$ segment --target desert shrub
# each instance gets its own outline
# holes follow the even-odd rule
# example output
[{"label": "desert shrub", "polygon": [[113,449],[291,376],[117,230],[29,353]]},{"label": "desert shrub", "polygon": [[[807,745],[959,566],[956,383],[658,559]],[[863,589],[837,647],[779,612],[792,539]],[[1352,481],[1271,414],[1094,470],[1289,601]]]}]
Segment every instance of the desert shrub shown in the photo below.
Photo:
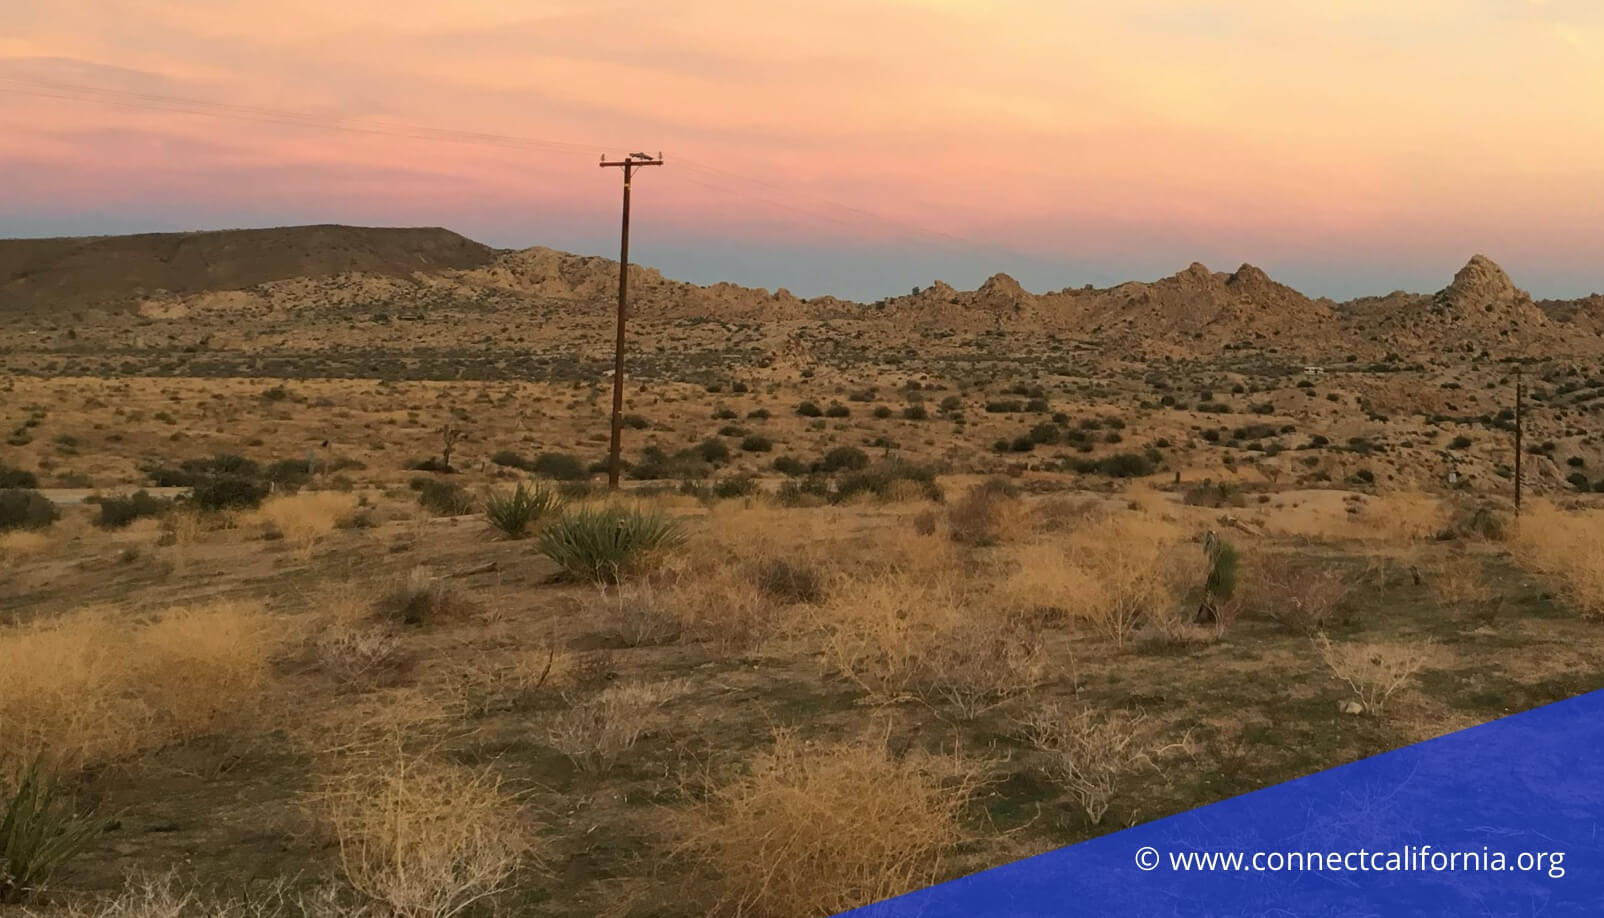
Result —
[{"label": "desert shrub", "polygon": [[992,400],[985,403],[985,410],[990,413],[1016,413],[1023,410],[1023,403],[1017,400]]},{"label": "desert shrub", "polygon": [[616,582],[623,577],[648,565],[658,553],[674,548],[684,541],[685,535],[679,523],[659,513],[612,507],[598,510],[587,508],[565,513],[542,530],[537,538],[538,551],[555,562],[570,578],[592,582]]},{"label": "desert shrub", "polygon": [[748,568],[750,577],[759,590],[777,601],[784,603],[816,603],[824,597],[824,581],[818,569],[810,565],[778,557],[768,557],[752,562]]},{"label": "desert shrub", "polygon": [[962,399],[956,395],[950,395],[943,398],[938,405],[938,409],[943,413],[949,413],[957,411],[962,408]]},{"label": "desert shrub", "polygon": [[773,447],[773,441],[766,437],[759,435],[748,435],[743,438],[740,445],[741,449],[746,452],[769,452]]},{"label": "desert shrub", "polygon": [[843,418],[850,417],[851,411],[848,407],[837,402],[833,402],[824,410],[824,416],[832,418]]},{"label": "desert shrub", "polygon": [[928,420],[928,411],[923,404],[907,405],[903,410],[902,415],[903,419],[918,421]]},{"label": "desert shrub", "polygon": [[1120,453],[1098,461],[1097,471],[1107,476],[1120,478],[1148,476],[1154,472],[1154,463],[1144,455],[1132,453]]},{"label": "desert shrub", "polygon": [[1014,567],[998,590],[1004,606],[1020,613],[1059,615],[1090,627],[1122,645],[1145,622],[1173,619],[1188,590],[1194,589],[1202,576],[1201,555],[1192,544],[1182,542],[1178,531],[1168,524],[1134,515],[1119,514],[1095,518],[1066,535],[1022,547],[1014,553]]},{"label": "desert shrub", "polygon": [[1454,438],[1449,445],[1451,449],[1461,450],[1470,447],[1473,441],[1469,437],[1461,435]]},{"label": "desert shrub", "polygon": [[557,453],[541,453],[528,465],[528,471],[538,476],[561,481],[577,481],[589,478],[589,474],[582,460],[572,455]]},{"label": "desert shrub", "polygon": [[282,625],[254,603],[221,602],[197,607],[167,609],[140,621],[103,609],[91,609],[0,630],[0,724],[5,724],[6,740],[0,744],[0,783],[17,774],[41,752],[62,772],[121,761],[164,745],[215,731],[232,719],[248,716],[259,702],[271,674],[270,659],[284,639]]},{"label": "desert shrub", "polygon": [[365,758],[330,779],[320,795],[323,823],[338,848],[338,862],[346,883],[394,918],[448,918],[495,900],[514,887],[519,870],[539,857],[517,798],[503,788],[495,772],[412,756],[398,751],[383,755],[377,762]]},{"label": "desert shrub", "polygon": [[14,791],[6,795],[0,814],[0,904],[18,903],[44,890],[54,873],[88,846],[102,829],[101,822],[78,815],[60,782],[42,767],[37,757],[18,777]]},{"label": "desert shrub", "polygon": [[1025,741],[1045,755],[1047,774],[1071,792],[1092,825],[1100,825],[1123,781],[1139,767],[1152,767],[1159,750],[1144,716],[1120,711],[1101,713],[1089,708],[1068,712],[1052,703],[1029,713],[1021,724]]},{"label": "desert shrub", "polygon": [[264,471],[265,479],[281,489],[294,490],[304,485],[312,478],[312,465],[307,459],[285,459],[272,462]]},{"label": "desert shrub", "polygon": [[860,449],[849,446],[840,446],[832,449],[826,453],[821,462],[820,469],[827,474],[843,471],[852,471],[862,469],[869,465],[869,457]]},{"label": "desert shrub", "polygon": [[485,500],[485,513],[488,520],[497,530],[509,539],[521,539],[528,535],[529,527],[559,507],[561,500],[554,491],[543,485],[530,486],[520,481],[511,492],[492,491],[487,494]]},{"label": "desert shrub", "polygon": [[884,500],[930,500],[940,502],[943,498],[943,492],[930,468],[900,461],[882,461],[867,468],[842,475],[835,481],[835,489],[829,496],[833,502],[846,501],[863,494]]},{"label": "desert shrub", "polygon": [[809,469],[808,464],[793,456],[781,456],[775,458],[771,464],[774,470],[790,477],[794,477],[806,474]]},{"label": "desert shrub", "polygon": [[1514,527],[1509,517],[1495,509],[1486,505],[1473,508],[1464,508],[1455,513],[1451,525],[1451,530],[1453,534],[1463,538],[1474,538],[1488,541],[1503,542],[1511,537]]},{"label": "desert shrub", "polygon": [[1593,509],[1568,513],[1545,502],[1534,501],[1518,521],[1513,542],[1515,559],[1524,567],[1557,583],[1561,595],[1582,614],[1591,618],[1604,617],[1604,513]]},{"label": "desert shrub", "polygon": [[1424,664],[1429,646],[1428,642],[1404,644],[1356,643],[1334,643],[1323,632],[1314,638],[1321,659],[1329,670],[1351,688],[1364,713],[1380,716],[1388,700],[1408,683]]},{"label": "desert shrub", "polygon": [[756,479],[748,474],[721,479],[713,484],[711,491],[712,497],[716,499],[732,499],[746,497],[757,493],[758,487]]},{"label": "desert shrub", "polygon": [[[621,426],[628,429],[637,430],[644,430],[650,428],[651,422],[642,416],[635,414],[628,414],[621,416],[620,421]],[[722,417],[732,418],[735,416],[733,412],[726,411]]]},{"label": "desert shrub", "polygon": [[714,789],[678,823],[683,840],[678,852],[695,860],[709,879],[708,914],[776,918],[834,914],[928,885],[939,878],[943,856],[965,839],[960,816],[979,783],[972,770],[953,757],[914,755],[898,758],[889,752],[884,741],[811,744],[781,731],[772,749],[755,755],[747,773]]},{"label": "desert shrub", "polygon": [[568,757],[582,772],[604,774],[651,729],[656,711],[686,692],[684,682],[671,681],[655,683],[622,683],[611,685],[594,695],[581,700],[556,716],[547,727],[547,743]]},{"label": "desert shrub", "polygon": [[48,527],[59,518],[59,512],[53,503],[37,491],[25,489],[0,489],[0,531],[19,529],[40,529]]},{"label": "desert shrub", "polygon": [[816,403],[809,401],[803,401],[796,406],[795,413],[800,416],[807,417],[821,417],[823,412]]},{"label": "desert shrub", "polygon": [[32,472],[0,462],[0,490],[21,489],[34,489],[38,487],[37,476]]},{"label": "desert shrub", "polygon": [[1245,567],[1240,590],[1243,612],[1268,618],[1303,634],[1312,635],[1322,632],[1331,625],[1346,620],[1346,600],[1356,584],[1352,573],[1342,568],[1313,559],[1302,559],[1281,553],[1257,553]]},{"label": "desert shrub", "polygon": [[880,419],[887,419],[893,416],[894,412],[889,406],[881,405],[875,408],[872,413],[873,417]]},{"label": "desert shrub", "polygon": [[721,441],[716,439],[708,439],[703,441],[694,448],[695,453],[705,462],[716,465],[729,461],[730,456],[729,447]]},{"label": "desert shrub", "polygon": [[514,451],[508,450],[496,451],[490,458],[490,461],[499,466],[518,469],[526,471],[533,471],[532,463]]},{"label": "desert shrub", "polygon": [[171,507],[172,501],[152,496],[146,490],[139,490],[126,497],[103,497],[98,501],[99,515],[96,522],[99,527],[110,529],[125,527],[137,519],[162,515]]},{"label": "desert shrub", "polygon": [[246,509],[258,506],[270,491],[269,485],[261,481],[237,476],[224,475],[209,479],[193,486],[187,499],[202,510],[215,511],[234,509]]},{"label": "desert shrub", "polygon": [[433,575],[426,567],[415,567],[377,598],[374,612],[383,619],[407,625],[421,625],[451,618],[461,617],[474,611],[477,607],[469,600],[449,581]]},{"label": "desert shrub", "polygon": [[438,516],[461,516],[473,512],[474,504],[472,496],[461,486],[451,481],[419,477],[411,480],[410,487],[418,493],[418,504],[431,513]]}]

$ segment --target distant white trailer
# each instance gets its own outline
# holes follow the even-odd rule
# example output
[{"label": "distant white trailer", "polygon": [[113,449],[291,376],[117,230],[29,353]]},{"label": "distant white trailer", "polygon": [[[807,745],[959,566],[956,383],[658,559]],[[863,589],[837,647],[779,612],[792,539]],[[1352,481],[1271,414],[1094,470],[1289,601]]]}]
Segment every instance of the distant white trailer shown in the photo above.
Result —
[{"label": "distant white trailer", "polygon": [[1323,366],[1305,366],[1303,369],[1303,373],[1307,375],[1323,375],[1325,371]]}]

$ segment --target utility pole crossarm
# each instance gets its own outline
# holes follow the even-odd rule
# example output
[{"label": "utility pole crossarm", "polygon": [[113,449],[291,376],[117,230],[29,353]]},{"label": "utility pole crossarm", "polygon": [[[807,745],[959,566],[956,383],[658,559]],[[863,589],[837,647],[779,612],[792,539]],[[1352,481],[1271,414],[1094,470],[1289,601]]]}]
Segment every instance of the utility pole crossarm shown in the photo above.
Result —
[{"label": "utility pole crossarm", "polygon": [[603,153],[600,167],[621,167],[623,171],[623,186],[619,289],[617,310],[612,419],[608,469],[610,490],[616,490],[619,485],[621,458],[621,441],[624,376],[625,331],[627,318],[628,252],[631,178],[635,167],[663,165],[661,154],[654,158],[645,153],[635,153],[621,160],[609,161]]}]

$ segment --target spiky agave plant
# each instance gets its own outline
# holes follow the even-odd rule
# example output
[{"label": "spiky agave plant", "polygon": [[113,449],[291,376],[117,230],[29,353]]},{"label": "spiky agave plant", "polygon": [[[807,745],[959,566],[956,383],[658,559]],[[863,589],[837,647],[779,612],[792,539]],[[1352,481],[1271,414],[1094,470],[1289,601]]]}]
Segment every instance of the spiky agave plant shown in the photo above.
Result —
[{"label": "spiky agave plant", "polygon": [[101,821],[78,815],[58,782],[43,769],[37,757],[20,775],[16,789],[0,812],[0,903],[19,903],[43,886],[57,869],[84,849],[101,827]]},{"label": "spiky agave plant", "polygon": [[538,550],[559,565],[570,578],[589,582],[612,583],[639,567],[652,555],[682,544],[686,536],[679,523],[660,513],[613,507],[597,510],[586,508],[565,514],[541,530],[537,537]]},{"label": "spiky agave plant", "polygon": [[561,499],[555,491],[543,485],[532,486],[519,482],[511,493],[491,491],[485,498],[485,515],[492,525],[509,539],[522,539],[528,537],[530,527],[560,507]]}]

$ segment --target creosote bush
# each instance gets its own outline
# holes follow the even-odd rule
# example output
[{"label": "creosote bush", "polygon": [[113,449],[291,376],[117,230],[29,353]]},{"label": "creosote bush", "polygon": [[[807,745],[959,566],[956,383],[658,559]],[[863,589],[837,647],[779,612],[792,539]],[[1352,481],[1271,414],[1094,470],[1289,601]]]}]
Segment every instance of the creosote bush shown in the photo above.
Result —
[{"label": "creosote bush", "polygon": [[37,491],[22,489],[0,490],[0,531],[19,529],[43,529],[55,522],[60,515],[54,504]]}]

